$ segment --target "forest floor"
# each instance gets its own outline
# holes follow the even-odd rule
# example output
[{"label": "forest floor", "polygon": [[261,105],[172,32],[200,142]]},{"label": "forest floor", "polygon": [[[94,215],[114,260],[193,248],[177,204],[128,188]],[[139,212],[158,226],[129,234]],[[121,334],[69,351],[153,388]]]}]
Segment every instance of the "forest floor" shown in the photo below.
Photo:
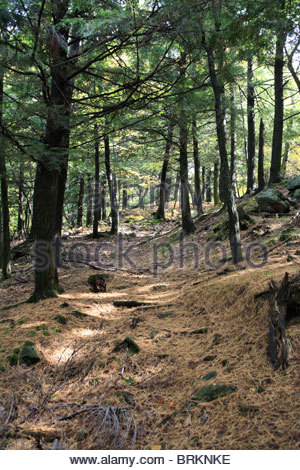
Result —
[{"label": "forest floor", "polygon": [[[267,290],[271,279],[281,280],[285,272],[294,273],[299,270],[300,258],[299,228],[293,226],[293,212],[282,217],[251,213],[252,223],[242,234],[243,249],[258,241],[270,252],[263,263],[258,250],[235,268],[229,261],[228,241],[221,241],[226,256],[216,247],[211,248],[211,263],[205,256],[205,247],[216,238],[217,226],[225,217],[224,213],[214,214],[212,207],[207,207],[209,214],[198,222],[196,232],[184,240],[184,244],[195,243],[199,249],[199,262],[195,269],[194,246],[185,247],[185,256],[180,257],[179,226],[175,218],[165,222],[153,222],[152,209],[130,211],[122,218],[123,249],[134,244],[130,256],[136,267],[121,261],[118,252],[120,241],[115,236],[92,241],[87,230],[69,234],[63,241],[62,266],[58,273],[64,292],[59,297],[32,304],[24,303],[33,291],[33,278],[30,255],[15,260],[13,278],[1,284],[0,341],[0,410],[6,429],[1,447],[7,449],[47,449],[54,445],[64,449],[129,448],[134,439],[136,449],[299,449],[300,387],[300,322],[293,318],[288,325],[287,333],[293,349],[287,370],[275,371],[266,354],[268,331],[268,301],[265,295],[256,296]],[[7,358],[27,340],[36,342],[41,361],[34,366],[10,365]],[[100,243],[102,264],[113,264],[101,271],[109,275],[106,293],[92,293],[87,282],[88,276],[99,273],[90,265],[96,265],[93,255]],[[202,387],[213,384],[231,386],[233,393],[210,402],[196,401],[195,396]],[[136,354],[126,351],[126,343],[120,343],[129,336],[141,349]],[[77,264],[70,262],[70,247],[82,242],[77,248]],[[114,301],[136,301],[145,304],[127,308]],[[154,269],[156,253],[159,262],[170,267]],[[92,255],[90,260],[85,259],[87,248]],[[253,200],[243,199],[249,209]],[[224,263],[216,266],[222,256]]]}]

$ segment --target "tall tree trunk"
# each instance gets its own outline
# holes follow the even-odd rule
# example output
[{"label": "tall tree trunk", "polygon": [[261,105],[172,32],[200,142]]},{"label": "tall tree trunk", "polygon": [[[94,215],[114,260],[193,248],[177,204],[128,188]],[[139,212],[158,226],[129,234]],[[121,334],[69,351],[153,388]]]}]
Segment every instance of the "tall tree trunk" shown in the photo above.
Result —
[{"label": "tall tree trunk", "polygon": [[223,172],[222,178],[224,201],[227,209],[229,221],[229,236],[231,248],[233,263],[237,263],[242,260],[242,254],[240,238],[240,232],[239,219],[231,184],[226,145],[225,118],[225,114],[223,100],[224,86],[220,84],[217,75],[215,65],[214,52],[206,43],[204,33],[203,35],[203,45],[206,51],[208,60],[208,64],[211,82],[214,91],[216,120],[217,134],[220,158],[221,162],[221,172]]},{"label": "tall tree trunk", "polygon": [[87,202],[86,221],[86,226],[88,227],[92,224],[92,220],[93,202],[92,194],[93,190],[92,177],[90,176],[88,177],[87,192]]},{"label": "tall tree trunk", "polygon": [[78,227],[82,227],[83,223],[83,211],[84,193],[84,179],[82,176],[80,179],[79,186],[78,205],[77,224]]},{"label": "tall tree trunk", "polygon": [[206,185],[206,168],[204,165],[202,168],[202,201],[205,201]]},{"label": "tall tree trunk", "polygon": [[[73,68],[75,59],[69,59],[67,49],[62,45],[68,41],[68,28],[62,21],[67,13],[69,5],[69,0],[61,0],[51,4],[53,20],[56,34],[49,28],[47,41],[49,56],[51,63],[50,67],[51,83],[49,100],[47,104],[47,113],[44,142],[44,153],[37,165],[35,183],[35,189],[33,209],[32,235],[36,241],[35,270],[35,291],[29,300],[34,301],[55,296],[60,291],[56,266],[54,239],[56,234],[60,233],[62,220],[63,204],[63,197],[67,172],[70,128],[71,101],[73,89],[73,80],[68,80],[69,71]],[[74,40],[70,49],[70,58],[79,49],[79,40]],[[46,262],[40,262],[46,259]]]},{"label": "tall tree trunk", "polygon": [[210,203],[212,200],[212,193],[211,180],[212,172],[210,168],[209,168],[207,172],[206,187],[206,201]]},{"label": "tall tree trunk", "polygon": [[190,206],[189,195],[188,172],[188,155],[187,151],[188,137],[187,118],[183,108],[180,111],[180,121],[179,125],[180,135],[180,171],[181,193],[181,203],[182,225],[182,230],[184,234],[189,234],[195,232],[195,226],[192,220]]},{"label": "tall tree trunk", "polygon": [[[284,66],[284,48],[286,40],[286,32],[281,23],[281,29],[277,36],[275,57],[274,78],[275,107],[273,131],[272,150],[270,176],[270,183],[276,183],[281,181],[282,177],[280,173],[281,167],[282,142],[283,132],[284,102],[283,72]],[[281,0],[281,7],[283,11],[285,7],[285,0]]]},{"label": "tall tree trunk", "polygon": [[219,166],[218,162],[215,162],[214,165],[214,204],[215,206],[219,204],[220,203],[219,194]]},{"label": "tall tree trunk", "polygon": [[126,211],[127,210],[128,196],[126,183],[125,182],[123,186],[122,197],[122,210]]},{"label": "tall tree trunk", "polygon": [[100,156],[99,149],[99,145],[98,128],[96,123],[94,126],[95,143],[94,164],[94,171],[95,171],[94,175],[95,187],[94,198],[93,221],[93,238],[97,238],[99,235],[98,226],[101,219],[101,207],[100,184],[100,174],[99,176],[100,168],[100,161],[99,163]]},{"label": "tall tree trunk", "polygon": [[231,145],[230,148],[230,176],[233,193],[235,196],[236,188],[236,120],[235,97],[235,92],[233,84],[230,89],[230,141]]},{"label": "tall tree trunk", "polygon": [[[11,274],[10,251],[10,242],[9,219],[8,183],[7,180],[5,151],[5,143],[3,135],[0,133],[0,168],[1,190],[2,225],[2,242],[1,244],[2,254],[1,258],[2,262],[2,279],[8,279]],[[0,126],[2,129],[3,121],[3,109],[4,87],[4,76],[6,65],[6,55],[5,46],[1,44],[0,55]],[[1,30],[1,40],[3,35]]]},{"label": "tall tree trunk", "polygon": [[101,182],[101,204],[102,220],[105,220],[107,216],[106,215],[106,182],[104,177]]},{"label": "tall tree trunk", "polygon": [[255,170],[255,116],[254,112],[255,98],[254,79],[253,66],[253,53],[251,52],[248,58],[247,81],[247,111],[248,133],[248,148],[247,171],[247,194],[254,190],[255,182],[255,178],[254,174]]},{"label": "tall tree trunk", "polygon": [[170,151],[172,146],[173,134],[174,124],[170,123],[168,127],[168,131],[164,157],[161,174],[161,178],[159,192],[159,203],[158,208],[156,212],[155,217],[159,219],[165,219],[165,213],[166,191],[166,179],[169,161],[170,155]]},{"label": "tall tree trunk", "polygon": [[262,117],[260,121],[259,138],[259,144],[258,165],[258,191],[259,191],[263,190],[265,186],[264,165],[264,123]]},{"label": "tall tree trunk", "polygon": [[200,181],[200,173],[199,150],[199,146],[197,134],[197,129],[196,120],[194,119],[192,124],[193,140],[193,148],[194,170],[194,200],[197,211],[198,216],[199,215],[203,213],[202,200],[201,188]]},{"label": "tall tree trunk", "polygon": [[18,216],[17,229],[18,235],[21,239],[24,235],[25,228],[24,225],[24,168],[23,161],[20,166],[18,182]]},{"label": "tall tree trunk", "polygon": [[282,166],[281,171],[282,177],[284,177],[286,176],[287,164],[289,159],[290,147],[290,141],[285,142],[284,151],[282,162]]},{"label": "tall tree trunk", "polygon": [[117,234],[119,227],[119,218],[117,206],[116,189],[113,179],[111,170],[110,157],[110,152],[109,137],[107,133],[104,137],[105,153],[105,159],[106,175],[108,184],[110,200],[111,210],[111,231],[110,229],[111,234]]}]

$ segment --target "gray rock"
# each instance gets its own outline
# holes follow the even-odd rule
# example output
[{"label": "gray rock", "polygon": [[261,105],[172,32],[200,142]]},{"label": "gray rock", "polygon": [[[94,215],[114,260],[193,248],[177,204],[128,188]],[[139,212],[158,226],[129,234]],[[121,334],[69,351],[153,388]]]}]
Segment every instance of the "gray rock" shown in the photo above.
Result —
[{"label": "gray rock", "polygon": [[300,175],[289,179],[287,182],[287,188],[289,191],[293,191],[299,188],[300,188]]},{"label": "gray rock", "polygon": [[268,188],[267,190],[261,192],[256,196],[256,200],[259,206],[259,210],[262,212],[273,213],[285,213],[289,212],[290,208],[289,202],[287,201],[285,197],[281,192],[277,190],[272,188]]},{"label": "gray rock", "polygon": [[24,364],[28,366],[32,366],[40,361],[40,358],[36,350],[36,346],[34,342],[28,341],[26,341],[23,346],[22,350],[21,351],[19,360],[20,364]]}]

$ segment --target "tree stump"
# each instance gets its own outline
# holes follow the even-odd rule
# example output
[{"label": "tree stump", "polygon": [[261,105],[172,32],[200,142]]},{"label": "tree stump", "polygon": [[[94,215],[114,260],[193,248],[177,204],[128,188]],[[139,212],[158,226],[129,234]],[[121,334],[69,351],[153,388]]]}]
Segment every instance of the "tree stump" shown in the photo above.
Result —
[{"label": "tree stump", "polygon": [[269,325],[268,348],[268,354],[276,370],[280,368],[284,369],[288,367],[289,345],[286,336],[286,322],[291,320],[293,318],[300,315],[300,273],[296,274],[289,279],[289,273],[285,273],[283,280],[278,284],[272,279],[270,283],[269,294]]},{"label": "tree stump", "polygon": [[90,285],[91,289],[92,292],[97,293],[102,292],[106,292],[106,282],[107,276],[105,275],[100,275],[96,274],[98,275],[93,275],[88,278],[88,284]]}]

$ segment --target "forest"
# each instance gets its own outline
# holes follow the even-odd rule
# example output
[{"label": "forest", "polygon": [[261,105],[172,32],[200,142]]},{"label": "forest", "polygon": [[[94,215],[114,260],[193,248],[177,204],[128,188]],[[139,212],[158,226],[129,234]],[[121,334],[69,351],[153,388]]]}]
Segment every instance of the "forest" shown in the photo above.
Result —
[{"label": "forest", "polygon": [[300,271],[300,3],[292,0],[2,0],[0,7],[0,267],[0,449],[79,449],[246,449],[299,449]]}]

